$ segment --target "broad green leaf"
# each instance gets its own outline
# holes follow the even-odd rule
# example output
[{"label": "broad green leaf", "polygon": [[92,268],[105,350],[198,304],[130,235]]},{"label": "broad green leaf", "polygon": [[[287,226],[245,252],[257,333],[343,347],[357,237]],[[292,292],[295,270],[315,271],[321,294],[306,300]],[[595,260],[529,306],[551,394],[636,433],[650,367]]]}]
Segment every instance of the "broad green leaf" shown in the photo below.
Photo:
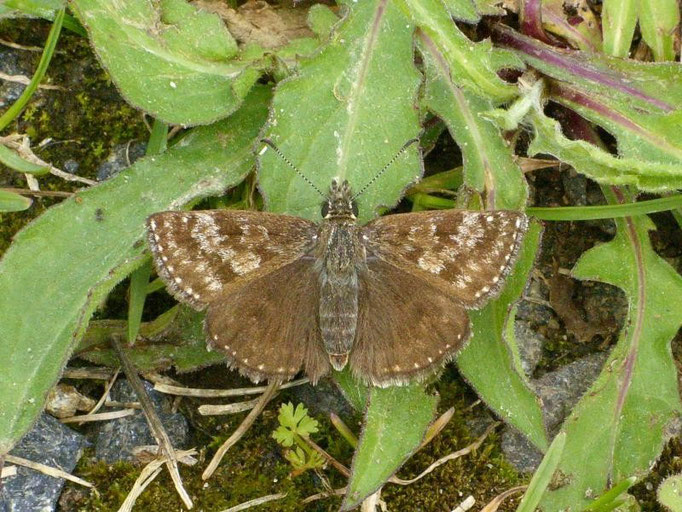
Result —
[{"label": "broad green leaf", "polygon": [[529,64],[558,81],[551,84],[550,93],[553,99],[577,111],[580,115],[604,128],[617,139],[619,156],[641,161],[645,164],[673,164],[679,176],[682,162],[682,131],[677,128],[682,121],[682,67],[675,63],[655,64],[611,57],[598,53],[588,53],[576,51],[561,51],[508,29],[499,29],[502,44],[516,49],[519,55]]},{"label": "broad green leaf", "polygon": [[476,6],[473,0],[442,0],[447,10],[454,19],[468,23],[475,24],[479,22],[481,18],[480,13],[476,10]]},{"label": "broad green leaf", "polygon": [[465,184],[480,193],[485,192],[489,208],[500,208],[519,209],[524,208],[528,193],[527,185],[519,168],[514,161],[512,151],[504,141],[500,129],[487,119],[483,118],[481,114],[493,108],[492,102],[477,96],[457,85],[449,75],[447,66],[441,53],[435,48],[422,44],[420,48],[425,63],[427,80],[423,102],[424,106],[443,120],[462,152]]},{"label": "broad green leaf", "polygon": [[307,22],[313,32],[321,39],[328,38],[331,33],[333,26],[340,21],[338,17],[328,6],[321,4],[314,4],[309,9],[307,18]]},{"label": "broad green leaf", "polygon": [[145,248],[143,240],[145,218],[155,211],[179,208],[193,199],[221,193],[225,188],[240,181],[253,165],[252,146],[266,116],[269,91],[259,88],[248,97],[241,111],[225,121],[192,131],[175,147],[161,155],[141,159],[130,168],[110,180],[84,191],[52,208],[19,233],[0,263],[0,358],[4,363],[4,370],[0,374],[0,453],[6,453],[29,428],[42,409],[46,394],[58,377],[68,357],[82,335],[93,311],[114,285],[140,264]]},{"label": "broad green leaf", "polygon": [[[508,321],[510,305],[518,299],[522,292],[539,246],[539,229],[536,225],[527,237],[517,269],[510,278],[503,294],[481,311],[472,312],[473,337],[457,358],[460,371],[493,410],[529,438],[539,448],[546,449],[547,442],[538,399],[528,386],[522,371],[513,361],[517,348],[513,336],[502,336],[506,323],[513,327],[513,317]],[[442,119],[463,153],[465,183],[471,188],[485,194],[487,206],[493,208],[523,209],[527,196],[527,186],[520,170],[513,160],[511,149],[505,144],[499,128],[480,115],[493,107],[491,102],[478,97],[453,83],[440,53],[435,48],[422,44],[420,48],[423,54],[427,78],[423,105]]]},{"label": "broad green leaf", "polygon": [[[224,363],[225,359],[221,352],[207,350],[203,328],[204,314],[195,312],[184,306],[176,306],[153,320],[140,325],[139,333],[140,339],[132,346],[124,345],[123,349],[136,367],[142,371],[159,371],[173,368],[179,372],[192,371],[216,364]],[[98,320],[90,323],[74,354],[78,357],[94,364],[112,367],[120,367],[120,360],[110,344],[111,336],[116,335],[125,340],[129,324],[123,320]]]},{"label": "broad green leaf", "polygon": [[429,50],[433,48],[442,55],[454,83],[464,87],[476,94],[494,100],[498,103],[508,100],[516,95],[516,88],[502,80],[496,73],[502,68],[523,68],[523,63],[508,51],[493,48],[489,40],[475,42],[466,37],[452,20],[451,15],[442,0],[396,0],[396,4],[408,14],[415,25],[419,27],[419,39]]},{"label": "broad green leaf", "polygon": [[534,474],[520,503],[515,512],[534,512],[543,494],[551,482],[552,478],[559,463],[565,446],[566,437],[565,433],[560,433],[555,437]]},{"label": "broad green leaf", "polygon": [[637,20],[637,9],[639,2],[638,0],[604,0],[602,10],[602,24],[604,51],[606,54],[623,58],[628,57]]},{"label": "broad green leaf", "polygon": [[161,0],[155,3],[144,0],[73,0],[70,4],[86,27],[97,54],[125,98],[133,105],[168,123],[185,125],[206,124],[229,115],[237,109],[258,76],[258,72],[247,64],[234,59],[237,53],[236,43],[218,16],[199,9],[181,0]]},{"label": "broad green leaf", "polygon": [[[414,28],[390,0],[368,0],[356,3],[348,2],[346,17],[327,46],[313,58],[301,61],[298,75],[278,85],[273,102],[272,115],[267,133],[291,162],[301,170],[322,192],[326,193],[333,177],[347,179],[356,192],[373,178],[391,159],[406,142],[419,134],[419,122],[415,104],[420,77],[413,63],[412,33]],[[319,219],[320,195],[271,150],[265,150],[260,158],[260,186],[270,210]],[[395,205],[404,188],[423,173],[416,148],[412,145],[377,182],[358,198],[361,222],[376,216],[377,207]]]},{"label": "broad green leaf", "polygon": [[658,502],[672,512],[682,512],[682,474],[677,474],[666,478],[660,485],[657,491]]},{"label": "broad green leaf", "polygon": [[534,129],[534,138],[528,150],[528,155],[549,154],[574,167],[581,173],[602,184],[619,185],[634,185],[643,190],[654,192],[667,192],[671,190],[682,188],[682,168],[679,164],[654,162],[625,157],[619,158],[586,141],[569,139],[563,133],[559,123],[543,114],[540,106],[537,106],[530,118]]},{"label": "broad green leaf", "polygon": [[682,277],[652,249],[648,233],[654,224],[646,217],[632,217],[616,221],[618,232],[612,241],[598,246],[585,253],[573,269],[573,277],[605,282],[622,288],[627,295],[629,306],[624,330],[604,366],[603,371],[566,420],[562,429],[567,435],[565,450],[559,467],[564,485],[547,492],[541,503],[542,510],[551,511],[588,506],[587,494],[597,495],[603,492],[611,482],[646,474],[661,452],[673,425],[679,421],[682,410],[677,382],[677,375],[669,343],[682,324]]},{"label": "broad green leaf", "polygon": [[334,373],[334,380],[337,385],[346,399],[356,411],[360,412],[365,410],[369,393],[368,387],[355,380],[349,367],[345,367],[343,371]]},{"label": "broad green leaf", "polygon": [[404,461],[409,458],[421,442],[425,432],[435,413],[437,402],[435,397],[425,394],[423,386],[417,384],[403,387],[379,388],[375,387],[370,390],[370,397],[362,433],[353,459],[352,472],[346,496],[341,510],[349,510],[360,504],[365,498],[372,494],[391,477]]},{"label": "broad green leaf", "polygon": [[0,212],[13,212],[26,210],[31,206],[32,200],[11,191],[0,190]]}]

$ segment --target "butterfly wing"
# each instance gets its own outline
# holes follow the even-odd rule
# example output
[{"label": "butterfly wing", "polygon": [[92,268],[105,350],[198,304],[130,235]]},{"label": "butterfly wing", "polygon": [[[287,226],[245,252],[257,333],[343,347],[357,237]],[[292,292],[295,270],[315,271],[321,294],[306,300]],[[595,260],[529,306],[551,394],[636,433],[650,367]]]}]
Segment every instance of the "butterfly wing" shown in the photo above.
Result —
[{"label": "butterfly wing", "polygon": [[504,210],[488,211],[444,210],[392,215],[378,218],[363,227],[363,239],[366,245],[368,260],[377,259],[388,263],[429,283],[454,298],[467,308],[478,308],[499,293],[507,276],[512,268],[528,225],[528,218],[521,212]]},{"label": "butterfly wing", "polygon": [[231,365],[256,382],[263,379],[290,379],[304,367],[307,375],[313,383],[329,371],[328,357],[322,346],[318,320],[319,290],[318,277],[313,260],[302,258],[233,290],[209,305],[205,322],[205,329],[210,347],[220,350],[225,353]]},{"label": "butterfly wing", "polygon": [[208,211],[170,212],[157,213],[147,218],[148,238],[159,276],[163,279],[171,293],[180,301],[200,310],[248,280],[265,275],[299,258],[310,248],[317,229],[316,225],[302,218],[259,212],[232,210],[210,210]]},{"label": "butterfly wing", "polygon": [[415,378],[425,377],[450,360],[468,339],[471,331],[469,318],[465,308],[454,298],[417,276],[381,260],[368,260],[367,269],[359,275],[359,312],[356,338],[350,356],[350,365],[355,376],[369,384],[384,386],[404,383]]}]

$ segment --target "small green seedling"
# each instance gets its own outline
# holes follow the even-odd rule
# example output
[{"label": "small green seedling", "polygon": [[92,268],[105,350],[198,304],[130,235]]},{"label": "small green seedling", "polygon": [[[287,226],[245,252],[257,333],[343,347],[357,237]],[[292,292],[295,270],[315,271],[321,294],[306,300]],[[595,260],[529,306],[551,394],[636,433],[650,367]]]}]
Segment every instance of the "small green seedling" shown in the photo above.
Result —
[{"label": "small green seedling", "polygon": [[311,434],[318,432],[318,421],[308,416],[308,411],[301,403],[295,407],[291,402],[281,406],[278,418],[280,426],[273,432],[272,437],[281,445],[286,448],[285,457],[291,464],[294,469],[291,476],[296,476],[310,469],[320,469],[324,466],[325,462],[321,455],[310,446],[306,441]]}]

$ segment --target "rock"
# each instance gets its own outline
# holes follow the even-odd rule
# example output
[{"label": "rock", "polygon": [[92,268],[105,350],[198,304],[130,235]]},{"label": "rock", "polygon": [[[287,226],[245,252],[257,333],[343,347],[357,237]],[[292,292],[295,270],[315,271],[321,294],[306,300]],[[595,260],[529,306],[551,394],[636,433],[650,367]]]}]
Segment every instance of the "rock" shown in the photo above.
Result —
[{"label": "rock", "polygon": [[[84,436],[64,425],[54,418],[46,414],[42,414],[37,423],[12,450],[10,454],[61,469],[70,473],[81,456],[85,442]],[[47,512],[54,511],[64,483],[64,479],[52,477],[31,469],[17,466],[17,475],[3,479],[3,491],[0,495],[0,510],[15,512]]]},{"label": "rock", "polygon": [[[546,428],[551,438],[557,434],[564,420],[598,376],[609,354],[605,352],[592,354],[546,374],[542,377],[531,382],[536,392],[541,397],[543,413]],[[508,459],[519,471],[526,472],[534,471],[542,458],[542,454],[522,435],[507,427],[502,436],[502,449]]]},{"label": "rock", "polygon": [[145,155],[146,147],[146,143],[140,142],[132,141],[128,143],[115,146],[107,160],[100,165],[97,170],[97,180],[102,181],[110,178],[131,165],[138,159]]},{"label": "rock", "polygon": [[311,416],[328,416],[332,412],[343,418],[347,418],[356,413],[362,414],[363,410],[355,412],[339,390],[330,379],[321,379],[319,383],[314,386],[306,384],[292,388],[289,392],[292,397],[291,401],[296,405],[298,403],[303,403],[308,410]]},{"label": "rock", "polygon": [[535,331],[524,321],[516,321],[514,327],[514,331],[522,367],[527,377],[532,377],[534,371],[541,359],[543,347],[546,341],[545,337]]},{"label": "rock", "polygon": [[[98,431],[95,446],[95,458],[111,463],[120,460],[135,460],[133,453],[134,447],[146,445],[156,445],[156,441],[150,430],[145,417],[140,409],[133,415],[101,423]],[[145,387],[164,426],[175,448],[185,448],[188,439],[189,431],[188,421],[181,414],[169,412],[171,402],[163,395],[155,391],[150,383],[144,382]],[[113,387],[110,393],[111,400],[121,402],[137,402],[137,397],[132,389],[125,380],[119,380]]]}]

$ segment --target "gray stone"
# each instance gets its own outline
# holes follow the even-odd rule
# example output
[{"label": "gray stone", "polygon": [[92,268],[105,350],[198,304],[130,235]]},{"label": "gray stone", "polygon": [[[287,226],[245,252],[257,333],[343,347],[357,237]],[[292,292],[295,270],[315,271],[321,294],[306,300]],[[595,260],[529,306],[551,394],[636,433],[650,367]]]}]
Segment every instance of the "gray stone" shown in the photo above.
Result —
[{"label": "gray stone", "polygon": [[[546,428],[551,438],[557,434],[563,422],[580,399],[593,383],[599,374],[608,356],[608,353],[595,353],[573,362],[554,371],[546,374],[540,378],[531,382],[534,389],[541,399],[544,419]],[[535,470],[542,458],[542,454],[522,435],[507,426],[502,436],[502,449],[510,463],[518,470],[524,472],[531,472]]]},{"label": "gray stone", "polygon": [[[24,69],[19,58],[20,52],[14,49],[5,47],[0,47],[0,71],[8,75],[20,75],[29,76],[33,73],[28,69]],[[26,85],[16,82],[3,79],[0,83],[0,108],[8,106],[18,99]]]},{"label": "gray stone", "polygon": [[514,331],[523,370],[527,377],[532,377],[534,371],[541,359],[543,347],[546,341],[542,335],[530,328],[527,322],[523,321],[516,321],[514,327]]},{"label": "gray stone", "polygon": [[[95,445],[95,458],[111,463],[120,460],[134,460],[133,451],[135,447],[145,445],[155,445],[156,441],[153,436],[142,411],[138,410],[134,415],[124,417],[102,423],[99,428]],[[175,448],[185,448],[188,439],[189,431],[188,421],[181,414],[169,412],[170,407],[168,399],[163,395],[153,390],[153,386],[149,382],[144,382],[145,387],[164,426]],[[137,401],[137,397],[132,389],[125,380],[119,380],[112,389],[110,394],[112,401],[127,402]]]},{"label": "gray stone", "polygon": [[131,165],[138,159],[145,155],[146,147],[146,143],[141,142],[131,141],[130,143],[122,144],[115,146],[108,158],[98,167],[97,174],[97,180],[102,181],[110,178]]},{"label": "gray stone", "polygon": [[[14,448],[10,454],[61,469],[70,473],[81,456],[85,442],[85,437],[64,425],[54,418],[43,413],[35,425]],[[10,512],[50,512],[55,510],[64,482],[62,478],[55,478],[34,470],[17,466],[17,475],[3,479],[3,490],[0,494],[0,510]]]}]

